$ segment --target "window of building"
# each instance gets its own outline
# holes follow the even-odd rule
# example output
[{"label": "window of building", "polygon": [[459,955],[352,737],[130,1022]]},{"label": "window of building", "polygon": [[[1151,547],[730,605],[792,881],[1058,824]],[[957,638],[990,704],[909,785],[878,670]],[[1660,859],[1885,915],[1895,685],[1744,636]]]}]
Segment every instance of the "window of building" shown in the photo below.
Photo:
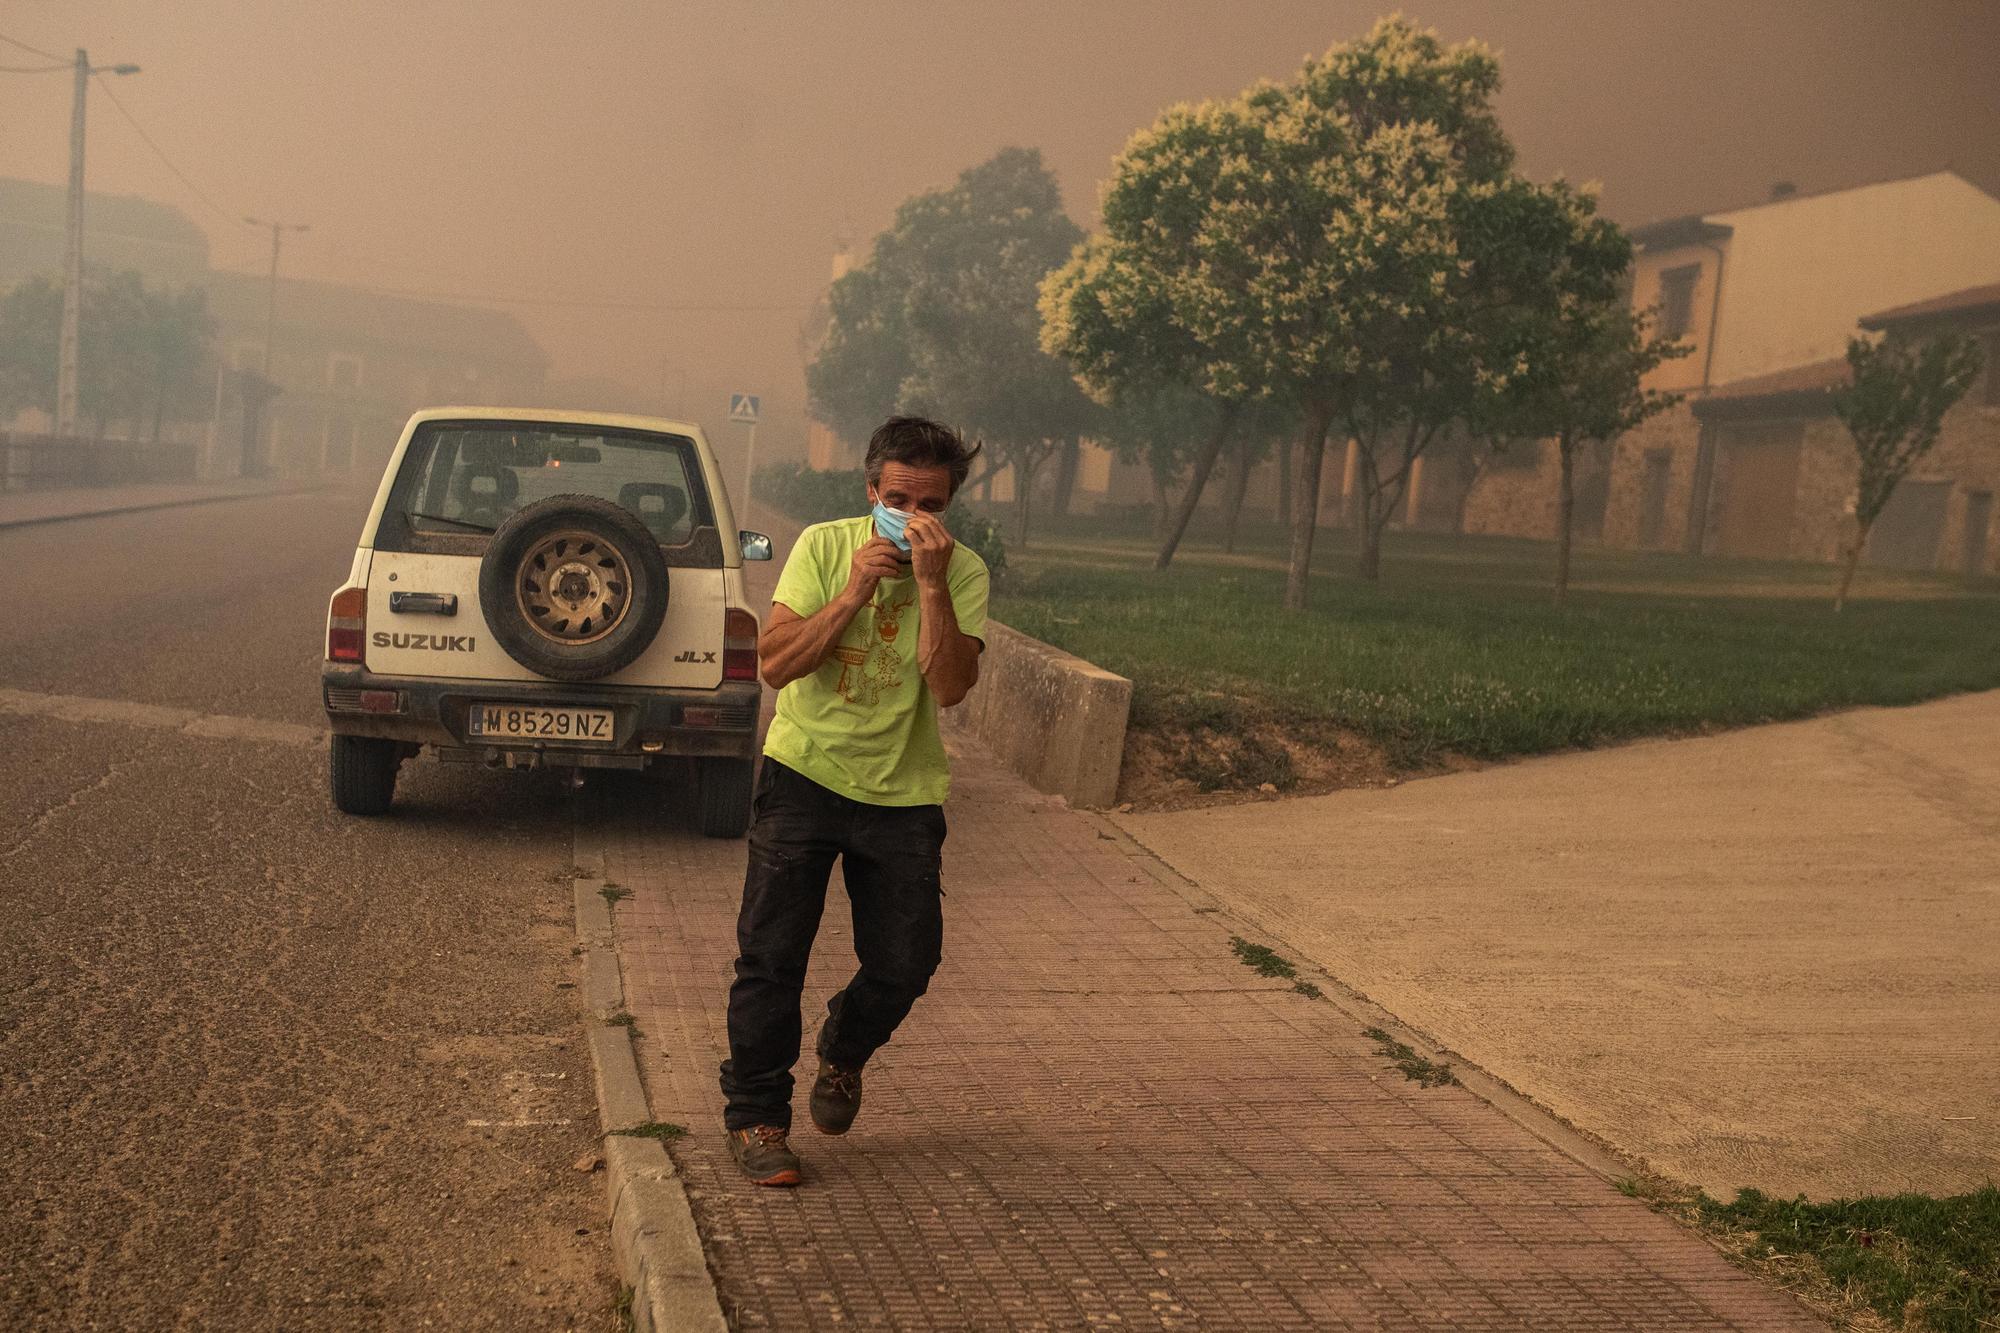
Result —
[{"label": "window of building", "polygon": [[1664,338],[1677,339],[1686,336],[1692,327],[1695,286],[1700,274],[1699,264],[1680,266],[1662,271],[1660,278],[1660,297],[1659,332]]}]

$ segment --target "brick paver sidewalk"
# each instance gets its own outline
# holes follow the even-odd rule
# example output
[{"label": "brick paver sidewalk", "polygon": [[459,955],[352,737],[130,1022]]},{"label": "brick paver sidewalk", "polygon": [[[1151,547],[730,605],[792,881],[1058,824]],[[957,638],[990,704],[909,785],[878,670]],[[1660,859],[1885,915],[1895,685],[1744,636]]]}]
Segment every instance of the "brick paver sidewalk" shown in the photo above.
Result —
[{"label": "brick paver sidewalk", "polygon": [[[1424,1089],[1403,1079],[1341,1009],[1255,975],[1230,954],[1230,925],[1079,817],[968,752],[959,754],[946,863],[946,958],[929,995],[869,1069],[866,1108],[844,1140],[814,1134],[804,1111],[805,1058],[796,1120],[809,1183],[795,1192],[748,1186],[726,1156],[717,1085],[744,844],[705,841],[657,815],[661,789],[633,782],[586,795],[578,852],[602,851],[605,875],[635,893],[616,908],[619,949],[655,1112],[694,1131],[674,1146],[726,1309],[738,1328],[1416,1328],[1817,1328],[1798,1308],[1459,1088]],[[808,1049],[826,998],[854,968],[844,897],[833,891],[805,997]]]}]

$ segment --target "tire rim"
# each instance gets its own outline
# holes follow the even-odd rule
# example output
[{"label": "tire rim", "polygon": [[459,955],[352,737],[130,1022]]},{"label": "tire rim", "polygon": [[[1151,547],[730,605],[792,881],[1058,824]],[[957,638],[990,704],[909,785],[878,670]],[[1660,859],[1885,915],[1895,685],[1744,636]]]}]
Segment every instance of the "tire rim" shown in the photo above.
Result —
[{"label": "tire rim", "polygon": [[530,548],[518,567],[515,584],[518,605],[527,624],[542,638],[560,646],[573,647],[596,642],[614,631],[623,621],[631,605],[629,567],[622,550],[596,533],[566,529],[543,537]]}]

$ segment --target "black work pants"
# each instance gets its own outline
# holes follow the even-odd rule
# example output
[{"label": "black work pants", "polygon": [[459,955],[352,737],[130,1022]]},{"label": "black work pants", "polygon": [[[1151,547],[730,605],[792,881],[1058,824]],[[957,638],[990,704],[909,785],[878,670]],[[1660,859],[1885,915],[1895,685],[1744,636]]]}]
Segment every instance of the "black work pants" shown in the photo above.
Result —
[{"label": "black work pants", "polygon": [[766,757],[755,790],[744,890],[737,929],[739,951],[728,1006],[729,1057],[720,1068],[727,1129],[791,1124],[792,1071],[802,1043],[801,994],[834,860],[841,858],[851,907],[858,972],[830,1001],[816,1047],[821,1057],[844,1068],[859,1068],[886,1042],[924,991],[942,956],[941,851],[947,827],[941,806],[887,807],[850,800]]}]

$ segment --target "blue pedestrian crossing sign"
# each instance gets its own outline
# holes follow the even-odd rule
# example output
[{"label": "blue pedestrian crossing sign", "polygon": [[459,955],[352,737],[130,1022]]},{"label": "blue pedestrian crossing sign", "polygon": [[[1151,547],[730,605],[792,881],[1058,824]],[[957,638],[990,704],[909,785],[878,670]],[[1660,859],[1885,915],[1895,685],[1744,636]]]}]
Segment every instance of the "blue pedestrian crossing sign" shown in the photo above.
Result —
[{"label": "blue pedestrian crossing sign", "polygon": [[732,393],[730,397],[729,418],[732,422],[754,424],[758,421],[760,401],[758,396],[744,393]]}]

